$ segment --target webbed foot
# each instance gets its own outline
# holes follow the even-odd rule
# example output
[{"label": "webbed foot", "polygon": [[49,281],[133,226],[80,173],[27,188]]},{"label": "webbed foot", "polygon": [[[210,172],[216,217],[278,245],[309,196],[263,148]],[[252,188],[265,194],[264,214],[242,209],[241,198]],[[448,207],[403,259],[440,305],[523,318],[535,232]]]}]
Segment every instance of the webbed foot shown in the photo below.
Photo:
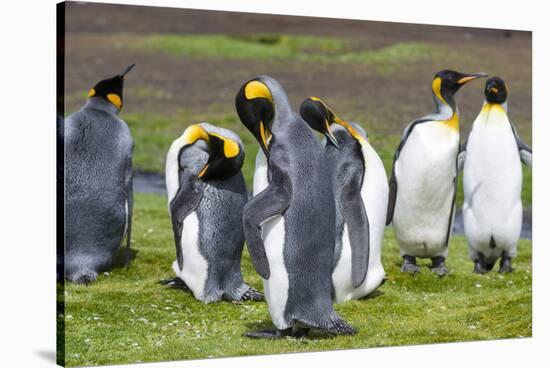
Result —
[{"label": "webbed foot", "polygon": [[405,273],[414,274],[420,272],[420,268],[416,263],[416,257],[407,255],[403,255],[403,263],[401,267],[401,272]]},{"label": "webbed foot", "polygon": [[445,264],[445,258],[440,256],[430,259],[432,260],[432,264],[430,268],[431,272],[434,273],[440,277],[442,277],[448,274],[450,272],[449,271]]}]

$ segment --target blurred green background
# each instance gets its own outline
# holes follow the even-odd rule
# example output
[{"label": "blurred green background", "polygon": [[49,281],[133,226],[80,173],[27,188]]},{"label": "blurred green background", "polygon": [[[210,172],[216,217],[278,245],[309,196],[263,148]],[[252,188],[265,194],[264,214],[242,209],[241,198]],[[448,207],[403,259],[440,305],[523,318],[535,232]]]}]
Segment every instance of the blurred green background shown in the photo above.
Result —
[{"label": "blurred green background", "polygon": [[[258,144],[239,121],[234,106],[235,93],[246,80],[265,73],[281,81],[295,110],[311,94],[322,98],[343,118],[363,125],[390,174],[393,155],[406,124],[434,109],[430,91],[432,76],[442,68],[468,72],[484,72],[504,78],[510,89],[509,112],[523,139],[531,145],[532,55],[530,32],[282,16],[102,4],[68,3],[66,22],[66,115],[76,111],[85,103],[87,91],[100,79],[112,76],[131,63],[138,64],[125,80],[123,119],[129,124],[135,141],[134,162],[135,171],[163,174],[166,151],[189,124],[205,121],[236,131],[245,143],[246,156],[243,171],[250,187]],[[415,279],[399,275],[399,258],[392,230],[387,228],[384,262],[390,281],[381,288],[381,297],[340,306],[339,312],[362,330],[358,337],[300,342],[253,342],[233,335],[236,327],[239,334],[251,328],[242,320],[251,309],[267,328],[270,320],[264,304],[204,306],[181,292],[168,291],[155,284],[155,280],[170,276],[174,250],[164,196],[137,194],[133,247],[139,252],[130,270],[116,269],[88,288],[69,284],[64,295],[67,314],[65,339],[60,341],[71,365],[300,351],[520,336],[531,335],[531,241],[523,240],[518,261],[519,272],[506,278],[494,275],[483,279],[471,274],[464,239],[456,235],[452,241],[450,263],[453,274],[442,283],[430,274]],[[482,104],[484,81],[471,82],[457,94],[463,142]],[[166,299],[179,306],[177,316],[125,315],[130,311],[161,305]],[[531,169],[524,168],[523,202],[530,219],[531,197]],[[245,278],[261,287],[245,253],[243,261]],[[186,320],[190,318],[193,328],[171,323],[168,319]],[[462,189],[459,181],[457,207],[462,205]],[[215,327],[221,316],[227,327]],[[94,316],[112,321],[104,324]],[[187,349],[173,351],[184,343]],[[428,313],[435,309],[452,312]],[[514,322],[505,328],[507,318]]]}]

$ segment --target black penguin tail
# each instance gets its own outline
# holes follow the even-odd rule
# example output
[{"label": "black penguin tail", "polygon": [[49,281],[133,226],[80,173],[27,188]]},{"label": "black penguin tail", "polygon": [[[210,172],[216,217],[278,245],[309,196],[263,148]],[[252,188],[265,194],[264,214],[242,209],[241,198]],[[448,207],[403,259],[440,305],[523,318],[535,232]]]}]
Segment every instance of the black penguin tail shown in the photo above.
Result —
[{"label": "black penguin tail", "polygon": [[327,320],[318,322],[312,322],[299,319],[295,321],[303,327],[315,328],[321,330],[322,330],[334,335],[354,335],[358,332],[342,318],[335,313]]}]

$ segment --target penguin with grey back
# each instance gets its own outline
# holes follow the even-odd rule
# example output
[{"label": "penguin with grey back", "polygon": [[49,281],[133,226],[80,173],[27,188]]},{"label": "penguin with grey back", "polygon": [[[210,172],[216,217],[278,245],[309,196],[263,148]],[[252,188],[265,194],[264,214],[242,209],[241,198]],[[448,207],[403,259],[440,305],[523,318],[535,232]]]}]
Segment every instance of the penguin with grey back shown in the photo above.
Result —
[{"label": "penguin with grey back", "polygon": [[131,228],[133,203],[132,180],[132,153],[134,144],[128,126],[118,116],[123,104],[123,92],[124,76],[134,67],[134,63],[121,73],[113,77],[100,81],[88,93],[88,101],[82,109],[66,118],[64,123],[65,175],[65,278],[73,282],[86,284],[95,280],[99,272],[110,269],[114,264],[114,260],[124,236],[126,236],[126,264],[130,261]]},{"label": "penguin with grey back", "polygon": [[460,153],[463,158],[464,172],[463,178],[464,196],[463,212],[465,233],[469,248],[469,255],[474,263],[474,272],[482,274],[492,270],[496,261],[500,258],[500,273],[512,272],[512,259],[517,253],[517,245],[520,235],[522,223],[522,204],[521,200],[522,182],[522,163],[531,168],[532,162],[532,149],[521,140],[513,123],[508,116],[508,90],[504,81],[498,77],[492,77],[487,80],[484,93],[485,99],[481,110],[474,122],[464,151]]},{"label": "penguin with grey back", "polygon": [[403,136],[394,156],[392,175],[390,179],[390,190],[386,224],[393,223],[396,239],[399,244],[403,260],[402,271],[413,274],[420,271],[415,258],[430,258],[432,262],[431,271],[441,277],[448,273],[445,263],[448,253],[448,246],[452,230],[455,208],[456,180],[458,169],[458,156],[460,143],[458,110],[454,96],[461,87],[471,81],[488,75],[482,73],[466,74],[444,69],[435,75],[432,82],[432,94],[436,107],[436,111],[410,123],[405,129]]},{"label": "penguin with grey back", "polygon": [[172,222],[176,247],[176,260],[173,264],[173,269],[177,276],[174,280],[162,280],[161,283],[191,290],[195,298],[206,303],[224,300],[236,301],[255,300],[262,300],[262,295],[243,281],[240,267],[244,240],[244,234],[242,226],[242,210],[247,200],[247,190],[241,169],[245,156],[242,141],[234,132],[205,123],[191,125],[185,130],[182,136],[173,142],[168,152],[166,162],[166,181],[170,215]]},{"label": "penguin with grey back", "polygon": [[326,103],[317,97],[310,97],[302,103],[300,111],[302,118],[315,130],[323,134],[327,138],[325,148],[328,161],[333,170],[333,182],[336,205],[336,245],[334,263],[334,270],[332,276],[334,290],[333,296],[336,303],[364,297],[376,290],[384,281],[385,274],[381,260],[381,251],[384,235],[388,195],[388,185],[386,173],[382,162],[368,141],[365,131],[357,124],[340,119]]},{"label": "penguin with grey back", "polygon": [[331,297],[333,264],[335,240],[335,207],[331,173],[323,148],[314,133],[298,114],[292,110],[282,86],[273,77],[261,76],[244,83],[236,97],[236,109],[241,120],[259,142],[261,149],[258,153],[256,171],[254,175],[254,196],[244,208],[243,222],[247,244],[255,269],[264,280],[265,295],[272,320],[277,329],[248,333],[247,336],[255,338],[280,338],[286,336],[301,337],[306,336],[311,328],[323,330],[331,334],[352,334],[356,332],[333,309]]}]

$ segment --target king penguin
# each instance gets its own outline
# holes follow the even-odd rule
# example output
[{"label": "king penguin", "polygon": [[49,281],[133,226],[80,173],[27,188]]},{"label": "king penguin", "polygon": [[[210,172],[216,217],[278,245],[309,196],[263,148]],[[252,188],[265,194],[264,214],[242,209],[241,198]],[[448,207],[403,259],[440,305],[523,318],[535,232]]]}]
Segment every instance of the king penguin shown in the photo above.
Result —
[{"label": "king penguin", "polygon": [[176,249],[176,259],[172,267],[177,276],[175,280],[164,280],[163,283],[190,289],[197,300],[207,303],[223,300],[237,301],[262,300],[262,295],[253,288],[244,283],[240,268],[244,239],[242,224],[242,211],[247,199],[247,190],[241,170],[245,156],[242,142],[235,132],[205,123],[190,125],[180,137],[173,142],[168,152],[166,160],[166,183],[170,215],[173,227]]},{"label": "king penguin", "polygon": [[121,73],[113,77],[100,81],[88,93],[88,100],[82,109],[66,118],[64,130],[65,169],[65,278],[71,281],[86,284],[96,279],[99,272],[111,268],[125,234],[127,247],[126,262],[130,260],[131,227],[133,202],[132,179],[132,163],[133,141],[128,125],[117,116],[123,107],[123,91],[124,77],[134,67],[133,63]]},{"label": "king penguin", "polygon": [[454,95],[462,86],[471,81],[488,75],[482,73],[466,74],[444,69],[435,75],[432,82],[432,94],[436,107],[436,111],[410,123],[405,129],[400,143],[395,153],[391,178],[387,219],[386,224],[392,223],[403,261],[402,272],[415,274],[421,270],[416,263],[416,257],[432,259],[431,271],[440,276],[444,276],[448,271],[445,262],[454,219],[457,169],[460,138],[459,133],[459,115]]},{"label": "king penguin", "polygon": [[276,80],[267,76],[261,76],[244,83],[236,97],[236,109],[241,120],[257,139],[261,147],[256,160],[257,167],[254,176],[254,196],[244,208],[243,222],[248,249],[256,270],[264,280],[264,291],[272,321],[277,329],[250,333],[246,335],[255,338],[280,338],[286,336],[301,337],[306,336],[311,328],[323,330],[331,334],[352,334],[356,332],[333,309],[331,294],[332,284],[331,278],[335,243],[335,206],[330,169],[321,144],[307,124],[290,106],[286,93]]},{"label": "king penguin", "polygon": [[501,258],[499,273],[512,272],[511,259],[516,256],[522,223],[522,204],[521,200],[522,182],[522,170],[521,163],[531,167],[532,163],[532,151],[520,138],[514,125],[507,115],[507,106],[508,90],[503,80],[497,76],[488,79],[485,88],[485,99],[481,111],[474,122],[466,144],[463,181],[464,187],[464,197],[463,212],[465,233],[469,248],[469,256],[474,261],[474,273],[486,273],[492,269],[496,260]]},{"label": "king penguin", "polygon": [[368,141],[366,133],[359,125],[341,120],[325,102],[316,97],[310,97],[303,102],[300,109],[301,116],[313,129],[325,135],[327,139],[325,150],[329,164],[333,169],[333,182],[336,205],[336,243],[334,263],[335,267],[332,275],[334,300],[338,303],[361,298],[371,293],[383,283],[385,274],[381,258],[389,190],[386,172],[381,159]]}]

